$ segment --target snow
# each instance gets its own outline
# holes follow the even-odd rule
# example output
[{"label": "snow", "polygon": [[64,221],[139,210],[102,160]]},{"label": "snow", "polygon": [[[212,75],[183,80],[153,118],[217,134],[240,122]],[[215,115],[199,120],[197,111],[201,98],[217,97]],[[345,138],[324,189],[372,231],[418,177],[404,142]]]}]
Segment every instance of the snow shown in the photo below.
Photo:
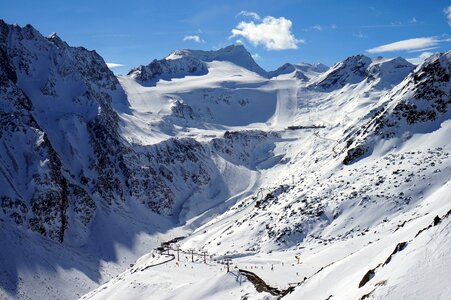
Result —
[{"label": "snow", "polygon": [[[240,297],[244,293],[255,293],[252,285],[243,278],[239,278],[235,273],[226,273],[224,268],[219,268],[215,265],[209,263],[205,264],[201,262],[192,263],[185,262],[190,259],[183,257],[181,262],[173,260],[165,264],[141,271],[136,271],[131,273],[127,271],[117,277],[105,285],[100,287],[95,291],[82,297],[81,299],[122,299],[126,298],[139,299],[148,299],[149,295],[163,299],[227,299]],[[114,290],[108,288],[112,285],[116,286]],[[142,264],[139,260],[136,265],[140,266]]]},{"label": "snow", "polygon": [[[146,66],[135,68],[128,76],[119,76],[116,90],[110,89],[106,79],[93,88],[85,87],[75,71],[66,73],[68,65],[63,56],[54,58],[47,54],[56,50],[43,41],[41,47],[29,46],[38,55],[30,76],[20,73],[18,84],[33,101],[33,114],[42,127],[1,138],[0,184],[3,196],[32,192],[26,181],[17,183],[12,173],[28,179],[30,169],[45,175],[52,162],[44,152],[31,152],[46,144],[47,133],[68,175],[86,173],[95,180],[98,174],[90,167],[95,154],[90,142],[89,123],[103,113],[106,106],[83,95],[85,91],[108,93],[117,118],[119,133],[128,152],[124,157],[131,170],[151,168],[159,179],[158,184],[140,189],[125,200],[95,198],[95,216],[87,227],[77,217],[77,210],[71,207],[69,218],[75,220],[67,230],[64,245],[18,225],[8,219],[21,207],[4,205],[0,220],[0,240],[9,241],[0,250],[0,298],[164,299],[277,299],[268,292],[258,292],[256,287],[239,269],[255,273],[270,286],[282,290],[295,286],[285,299],[359,299],[365,296],[380,299],[446,299],[451,291],[449,287],[451,255],[450,249],[451,125],[449,109],[433,120],[410,124],[401,118],[393,136],[381,137],[375,133],[375,113],[380,111],[392,121],[394,108],[399,103],[417,101],[419,108],[428,108],[431,103],[414,99],[418,86],[409,74],[414,67],[402,58],[373,58],[354,56],[328,69],[322,64],[288,64],[270,73],[257,66],[243,46],[233,45],[216,51],[177,50],[159,62],[165,71],[145,81],[139,78]],[[148,208],[156,196],[145,193],[166,186],[174,198],[157,213]],[[372,149],[350,164],[342,164],[350,147],[363,141]],[[431,57],[413,72],[423,72],[425,66],[436,62],[449,72],[450,53]],[[37,163],[28,168],[25,156],[15,159],[15,149],[30,151]],[[55,77],[53,83],[46,80],[48,70],[54,68],[53,59],[57,59],[63,75]],[[161,243],[183,236],[163,253],[157,250]],[[449,98],[449,81],[438,87]],[[232,259],[231,272],[226,272],[224,259]],[[52,35],[56,47],[64,47],[58,36]],[[360,287],[362,280],[370,269],[374,274]],[[137,173],[138,186],[144,185],[143,173]],[[406,247],[393,254],[398,245],[404,242]],[[196,249],[193,263],[189,249]],[[7,111],[13,106],[4,104],[0,108]],[[180,262],[177,256],[176,247],[180,247]],[[202,250],[208,256],[204,264]],[[14,160],[19,166],[14,173]],[[202,67],[193,71],[193,65]]]},{"label": "snow", "polygon": [[170,54],[166,59],[171,60],[179,59],[184,57],[191,56],[205,62],[222,61],[226,61],[255,73],[259,74],[260,76],[267,77],[266,73],[261,67],[256,64],[251,55],[245,48],[243,45],[238,44],[236,45],[230,45],[226,47],[216,50],[211,51],[191,50],[178,50]]},{"label": "snow", "polygon": [[[286,299],[325,299],[331,296],[340,299],[356,299],[368,294],[379,299],[408,297],[414,299],[434,298],[445,299],[449,289],[446,283],[451,276],[446,267],[451,256],[447,248],[450,218],[444,218],[440,225],[427,230],[415,237],[418,231],[432,223],[435,215],[444,216],[450,208],[447,196],[450,191],[451,177],[448,137],[451,124],[448,119],[433,131],[414,133],[407,139],[395,139],[379,142],[371,155],[353,165],[343,167],[338,160],[339,148],[337,144],[345,132],[365,122],[369,112],[388,101],[387,90],[403,89],[402,79],[412,70],[412,65],[400,58],[390,59],[376,58],[366,64],[370,73],[378,76],[376,81],[351,79],[350,83],[330,91],[312,91],[307,83],[300,83],[293,79],[278,76],[259,84],[256,88],[273,89],[276,95],[276,104],[271,117],[246,125],[246,129],[270,129],[280,135],[273,143],[270,157],[258,164],[249,183],[245,167],[242,174],[233,173],[234,180],[227,183],[230,188],[247,182],[241,192],[234,191],[229,194],[237,196],[228,208],[204,213],[200,219],[190,213],[186,218],[195,231],[179,243],[183,251],[193,248],[213,254],[217,262],[211,262],[201,270],[199,263],[185,263],[192,276],[186,279],[185,271],[169,271],[171,279],[143,279],[140,284],[145,285],[143,295],[158,295],[159,299],[178,298],[221,299],[230,293],[262,299],[271,295],[257,292],[250,286],[246,290],[220,273],[225,267],[217,263],[227,256],[233,258],[232,268],[235,275],[238,268],[255,272],[269,285],[282,289],[288,288],[289,283],[300,284]],[[302,227],[307,233],[293,233],[277,244],[266,235],[267,226],[293,230],[293,225],[287,219],[289,206],[308,211],[310,203],[298,202],[305,197],[316,198],[318,205],[312,204],[321,214],[319,219],[308,219],[306,227]],[[111,282],[88,295],[96,298],[122,296],[130,292],[136,275],[124,277],[120,286]],[[210,74],[189,79],[192,86],[208,86],[205,80],[211,76],[217,80],[214,89],[221,89],[225,82],[213,68],[227,70],[227,64],[220,62],[211,65]],[[267,210],[260,211],[255,208],[264,195],[284,183],[288,187]],[[218,129],[200,128],[189,131],[206,141],[219,135]],[[286,127],[293,124],[326,125],[326,129],[310,129],[287,132]],[[377,268],[391,255],[397,244],[404,241],[409,243],[404,250],[394,255],[389,264]],[[241,123],[233,127],[222,119],[209,119],[213,127],[219,123],[227,129],[243,129]],[[367,271],[376,267],[376,275],[360,289],[359,284]],[[221,157],[216,163],[225,167],[238,162],[232,157]],[[193,106],[194,102],[182,92],[165,90],[166,93],[176,94]],[[435,242],[431,247],[435,251],[432,259],[426,255],[432,234]],[[159,266],[152,269],[156,276],[169,275]],[[168,287],[156,291],[154,286],[165,281]],[[254,82],[260,80],[252,76],[240,79],[241,83],[246,80]],[[438,272],[441,279],[432,281],[431,272]],[[156,89],[172,86],[172,82],[158,84]],[[182,78],[176,86],[189,89]],[[176,262],[169,262],[164,270],[170,270]],[[423,162],[430,162],[433,168],[424,167]],[[300,255],[301,263],[297,264],[296,255]],[[397,180],[399,169],[403,175]],[[358,190],[357,198],[352,194]],[[201,275],[209,279],[196,278]],[[320,166],[313,161],[321,161]],[[243,165],[248,168],[256,165]]]},{"label": "snow", "polygon": [[323,64],[319,63],[315,64],[304,63],[296,64],[286,63],[277,69],[268,73],[269,78],[277,77],[282,76],[279,78],[291,78],[291,79],[295,78],[309,81],[308,80],[316,77],[322,73],[326,72],[329,68]]}]

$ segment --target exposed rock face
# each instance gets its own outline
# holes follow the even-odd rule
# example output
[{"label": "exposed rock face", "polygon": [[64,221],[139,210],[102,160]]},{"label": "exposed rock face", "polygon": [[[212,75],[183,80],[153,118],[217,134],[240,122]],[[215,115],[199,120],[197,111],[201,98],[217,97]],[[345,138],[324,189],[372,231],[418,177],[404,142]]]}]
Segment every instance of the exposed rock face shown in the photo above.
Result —
[{"label": "exposed rock face", "polygon": [[[89,141],[81,141],[74,140],[81,135],[94,137],[90,127],[94,130],[99,119],[111,119],[114,114],[111,109],[111,96],[104,91],[115,91],[118,84],[114,76],[106,67],[101,57],[95,53],[82,48],[71,48],[54,34],[47,39],[42,36],[30,25],[23,27],[7,25],[2,20],[0,24],[1,86],[0,91],[1,137],[1,159],[2,163],[1,182],[1,212],[19,226],[28,228],[52,239],[64,242],[68,228],[77,225],[80,232],[86,231],[94,217],[96,208],[94,201],[87,191],[91,180],[82,175],[90,172],[89,167],[74,168],[71,162],[84,158]],[[115,130],[113,122],[108,122],[107,128]],[[73,130],[64,130],[73,126],[79,126]],[[84,239],[83,234],[79,234],[79,238]]]},{"label": "exposed rock face", "polygon": [[172,213],[175,203],[182,196],[176,191],[191,191],[197,188],[201,189],[209,183],[213,172],[212,166],[208,164],[209,159],[205,147],[201,144],[193,139],[170,139],[154,146],[147,147],[141,152],[135,156],[131,155],[126,157],[127,161],[131,162],[131,172],[129,182],[130,189],[132,197],[152,210],[160,214],[164,214],[168,215]]},{"label": "exposed rock face", "polygon": [[217,138],[212,140],[212,147],[218,154],[230,161],[238,165],[244,165],[253,168],[257,162],[265,159],[271,156],[274,145],[271,141],[280,136],[275,132],[267,132],[255,130],[248,130],[250,131],[236,132],[225,131],[223,138]]},{"label": "exposed rock face", "polygon": [[149,64],[145,66],[140,66],[132,70],[127,74],[132,76],[141,82],[147,82],[152,80],[161,78],[168,79],[182,77],[189,75],[202,75],[208,73],[208,69],[206,64],[202,61],[195,57],[187,55],[180,57],[176,59],[170,59],[154,60]]},{"label": "exposed rock face", "polygon": [[184,103],[177,100],[172,108],[172,111],[175,117],[183,119],[194,119],[195,115],[194,111],[193,111],[192,107]]},{"label": "exposed rock face", "polygon": [[351,84],[360,82],[367,78],[368,74],[367,70],[372,62],[370,58],[363,55],[356,55],[348,58],[342,62],[338,63],[332,67],[315,83],[314,87],[321,89],[326,91],[342,87],[347,84]]},{"label": "exposed rock face", "polygon": [[[91,224],[101,203],[111,206],[124,205],[127,199],[143,204],[159,214],[171,214],[177,197],[187,189],[208,184],[213,171],[203,164],[206,151],[202,145],[191,139],[173,139],[157,145],[142,148],[139,153],[120,136],[117,116],[112,107],[112,98],[126,97],[116,78],[97,53],[81,48],[70,47],[55,34],[46,39],[29,25],[23,28],[0,22],[0,160],[0,218],[32,230],[57,241],[80,245],[88,238]],[[182,109],[181,113],[190,114]]]}]

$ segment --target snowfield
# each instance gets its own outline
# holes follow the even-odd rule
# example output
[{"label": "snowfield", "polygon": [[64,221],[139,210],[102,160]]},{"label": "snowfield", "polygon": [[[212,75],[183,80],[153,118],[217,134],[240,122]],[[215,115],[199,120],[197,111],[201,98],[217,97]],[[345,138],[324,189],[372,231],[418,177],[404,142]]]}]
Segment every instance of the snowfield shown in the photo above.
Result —
[{"label": "snowfield", "polygon": [[56,35],[44,39],[32,26],[22,28],[0,22],[0,54],[6,57],[0,65],[0,239],[0,299],[411,299],[449,299],[451,275],[451,129],[450,90],[451,53],[437,53],[417,67],[401,58],[370,58],[359,54],[329,68],[320,64],[287,64],[272,72],[262,70],[243,46],[233,45],[215,51],[177,50],[163,59],[132,69],[127,76],[114,76],[95,52],[69,46]]}]

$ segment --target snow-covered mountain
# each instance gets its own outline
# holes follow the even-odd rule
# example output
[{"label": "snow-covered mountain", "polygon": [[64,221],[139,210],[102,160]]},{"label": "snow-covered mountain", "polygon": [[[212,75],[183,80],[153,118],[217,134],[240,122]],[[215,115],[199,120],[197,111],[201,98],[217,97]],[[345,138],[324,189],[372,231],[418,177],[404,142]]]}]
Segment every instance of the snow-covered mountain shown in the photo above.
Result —
[{"label": "snow-covered mountain", "polygon": [[267,77],[267,72],[263,70],[260,66],[256,64],[250,53],[241,45],[232,45],[213,51],[191,50],[186,49],[174,51],[165,58],[160,60],[153,60],[149,65],[142,65],[131,70],[128,75],[142,83],[147,84],[155,84],[155,81],[159,79],[169,80],[173,78],[181,78],[190,75],[204,75],[208,73],[209,69],[206,63],[214,61],[223,61],[228,62],[256,73],[263,77]]},{"label": "snow-covered mountain", "polygon": [[[54,34],[48,38],[44,38],[33,27],[28,25],[22,28],[1,22],[2,84],[2,149],[1,153],[2,169],[2,206],[4,214],[18,225],[59,241],[83,239],[83,233],[89,226],[94,215],[95,206],[92,197],[85,189],[89,186],[101,196],[111,195],[118,191],[110,189],[110,178],[102,179],[102,174],[92,174],[96,167],[99,171],[104,166],[99,166],[102,149],[100,138],[113,139],[117,130],[116,116],[111,107],[111,96],[125,96],[117,80],[105,66],[103,59],[95,53],[82,48],[71,48]],[[87,147],[91,138],[94,147]],[[78,228],[77,233],[72,234],[72,228]],[[93,183],[94,175],[97,180]]]},{"label": "snow-covered mountain", "polygon": [[409,139],[414,133],[430,133],[437,130],[450,118],[451,113],[447,107],[451,104],[450,91],[450,63],[451,53],[449,53],[431,57],[404,79],[402,83],[381,99],[381,104],[376,112],[371,112],[372,116],[358,131],[350,136],[347,141],[348,152],[343,163],[348,164],[368,154],[381,139]]},{"label": "snow-covered mountain", "polygon": [[377,81],[382,88],[395,85],[404,79],[406,75],[410,73],[415,66],[404,59],[399,57],[390,59],[386,59],[379,57],[372,59],[363,55],[356,55],[336,64],[327,71],[313,80],[310,86],[317,89],[321,89],[325,91],[331,91],[344,86],[347,84],[353,84],[365,81],[369,82],[373,81]]},{"label": "snow-covered mountain", "polygon": [[[361,55],[353,56],[329,68],[320,64],[286,64],[272,73],[262,70],[243,46],[234,45],[214,51],[176,50],[167,57],[133,69],[127,76],[115,76],[96,52],[69,46],[55,34],[45,38],[30,25],[23,27],[0,22],[0,240],[5,241],[0,249],[0,298],[130,299],[267,299],[283,297],[289,299],[446,298],[450,291],[450,208],[451,177],[450,52],[435,54],[416,68],[402,58],[371,58]],[[176,239],[181,250],[179,263],[176,250],[162,253],[156,249],[162,242]],[[227,258],[234,260],[229,274],[220,262]]]},{"label": "snow-covered mountain", "polygon": [[326,72],[329,68],[323,64],[320,63],[314,64],[305,63],[297,64],[286,63],[277,69],[273,71],[268,72],[268,77],[270,78],[279,76],[289,74],[293,77],[305,81],[307,81],[312,78],[317,76],[321,73]]}]

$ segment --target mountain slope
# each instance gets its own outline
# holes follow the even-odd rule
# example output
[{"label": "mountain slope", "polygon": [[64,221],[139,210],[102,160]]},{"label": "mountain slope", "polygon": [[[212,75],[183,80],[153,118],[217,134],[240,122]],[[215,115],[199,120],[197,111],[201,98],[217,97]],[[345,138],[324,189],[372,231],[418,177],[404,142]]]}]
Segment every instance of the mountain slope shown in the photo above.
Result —
[{"label": "mountain slope", "polygon": [[[128,76],[115,77],[96,52],[69,46],[55,34],[45,38],[31,26],[21,27],[0,22],[0,238],[9,242],[0,250],[0,298],[71,298],[97,299],[109,298],[208,299],[230,298],[271,299],[280,291],[291,290],[286,298],[391,298],[404,294],[439,297],[447,291],[447,280],[432,282],[426,277],[435,269],[445,280],[451,275],[441,262],[449,262],[449,199],[451,169],[450,120],[450,53],[436,54],[415,69],[403,59],[368,58],[362,55],[353,56],[327,70],[322,65],[288,64],[273,74],[264,72],[241,45],[213,51],[179,50],[162,60],[132,70]],[[182,251],[157,251],[175,240]],[[226,259],[232,259],[232,273],[225,274]]]},{"label": "mountain slope", "polygon": [[420,66],[411,74],[395,89],[383,99],[385,103],[363,127],[347,140],[348,152],[343,163],[348,164],[361,157],[374,148],[379,139],[398,138],[406,139],[414,133],[423,133],[432,132],[440,128],[441,124],[450,118],[451,114],[449,110],[449,106],[451,102],[450,96],[451,92],[449,84],[450,80],[450,67],[451,51],[441,55],[433,56]]},{"label": "mountain slope", "polygon": [[[108,102],[112,97],[104,91],[112,91],[118,88],[116,79],[104,65],[103,61],[96,53],[80,48],[70,48],[55,36],[45,40],[32,26],[20,27],[7,25],[2,22],[1,27],[3,66],[4,73],[2,88],[2,111],[5,116],[22,115],[20,119],[1,119],[6,121],[2,135],[4,151],[2,151],[3,179],[11,192],[2,191],[5,206],[12,202],[20,203],[22,215],[14,217],[21,221],[16,225],[22,225],[40,233],[63,242],[71,223],[81,228],[80,234],[92,220],[94,205],[92,200],[80,183],[88,169],[89,158],[93,156],[79,140],[89,136],[91,131],[99,130],[105,132],[113,130],[107,123],[102,126],[101,122],[110,123],[112,112]],[[94,76],[100,76],[101,80],[94,83]],[[63,76],[68,80],[62,81]],[[70,201],[77,199],[77,203]]]},{"label": "mountain slope", "polygon": [[[252,170],[231,164],[215,154],[209,143],[200,143],[191,138],[168,138],[149,145],[137,145],[124,139],[119,114],[128,115],[132,113],[126,94],[100,56],[93,51],[70,47],[55,34],[45,38],[31,26],[8,25],[2,21],[0,25],[1,83],[1,129],[0,218],[2,236],[11,237],[10,232],[23,232],[11,240],[11,247],[0,252],[0,261],[9,262],[13,253],[22,258],[22,264],[5,263],[1,275],[1,297],[17,296],[30,297],[37,286],[30,284],[22,284],[21,279],[29,283],[34,275],[28,268],[38,268],[41,285],[39,295],[46,297],[45,290],[57,282],[47,297],[74,298],[74,292],[64,286],[82,274],[85,279],[77,287],[78,291],[84,291],[118,271],[117,267],[132,261],[155,241],[153,234],[175,227],[240,193],[246,193],[253,183]],[[57,252],[62,248],[68,249],[70,263],[66,263]],[[34,241],[35,253],[27,251],[28,241]],[[110,263],[101,273],[99,269],[102,260]],[[78,249],[82,249],[86,257],[78,255]],[[244,179],[236,183],[237,174]],[[128,257],[119,260],[120,253]],[[250,155],[245,148],[242,155]],[[135,240],[141,240],[140,245],[135,245]],[[217,211],[225,210],[229,203]],[[233,181],[234,187],[228,187]]]},{"label": "mountain slope", "polygon": [[[188,255],[189,249],[212,254],[218,263],[226,258],[233,258],[234,276],[242,276],[238,268],[253,271],[270,285],[285,289],[289,283],[297,285],[287,299],[366,298],[386,299],[408,294],[416,300],[428,295],[443,297],[447,292],[447,280],[431,281],[428,275],[436,269],[444,279],[451,276],[442,263],[451,259],[446,240],[449,233],[449,212],[451,207],[446,196],[450,192],[451,160],[449,138],[451,127],[447,102],[450,85],[448,74],[450,59],[448,53],[437,55],[411,73],[412,66],[399,59],[376,59],[369,61],[362,70],[351,67],[329,72],[312,79],[310,84],[300,84],[292,100],[297,105],[292,123],[302,124],[308,120],[314,124],[326,124],[325,128],[297,126],[298,130],[278,130],[279,138],[272,147],[273,157],[256,165],[260,172],[258,189],[221,214],[209,220],[180,242],[181,249]],[[160,288],[157,282],[147,279],[145,270],[137,273],[125,272],[119,279],[120,283],[112,281],[86,295],[83,299],[100,299],[107,294],[113,299],[127,292],[136,297],[158,293],[161,299],[168,297],[183,297],[186,291],[196,288],[204,281],[180,275],[171,279],[184,287],[171,292]],[[373,140],[377,133],[373,130],[374,116],[383,111],[391,124],[408,119],[410,114],[390,114],[386,107],[395,106],[404,101],[426,103],[421,109],[441,108],[435,120],[421,119],[411,125],[386,127],[396,135],[381,135],[377,140]],[[202,255],[198,254],[197,262],[191,263],[189,256],[181,260],[187,271],[172,261],[161,267],[150,267],[150,272],[160,275],[166,270],[176,270],[182,274],[217,274],[218,270],[225,271],[221,264],[213,262],[202,267]],[[367,151],[366,156],[347,162],[349,141],[357,136],[374,143],[375,151]],[[194,294],[201,299],[222,297],[222,293],[231,289],[235,293],[242,288],[238,282],[230,286],[224,281],[214,282],[207,294]],[[240,294],[250,298],[260,299],[271,296],[255,287]],[[319,84],[329,82],[331,77],[335,83],[324,88]],[[141,288],[138,295],[133,288],[138,281]],[[426,259],[429,250],[437,253]],[[296,257],[300,257],[301,265],[297,264]],[[358,74],[348,74],[351,69]],[[426,246],[432,237],[434,242]]]}]

